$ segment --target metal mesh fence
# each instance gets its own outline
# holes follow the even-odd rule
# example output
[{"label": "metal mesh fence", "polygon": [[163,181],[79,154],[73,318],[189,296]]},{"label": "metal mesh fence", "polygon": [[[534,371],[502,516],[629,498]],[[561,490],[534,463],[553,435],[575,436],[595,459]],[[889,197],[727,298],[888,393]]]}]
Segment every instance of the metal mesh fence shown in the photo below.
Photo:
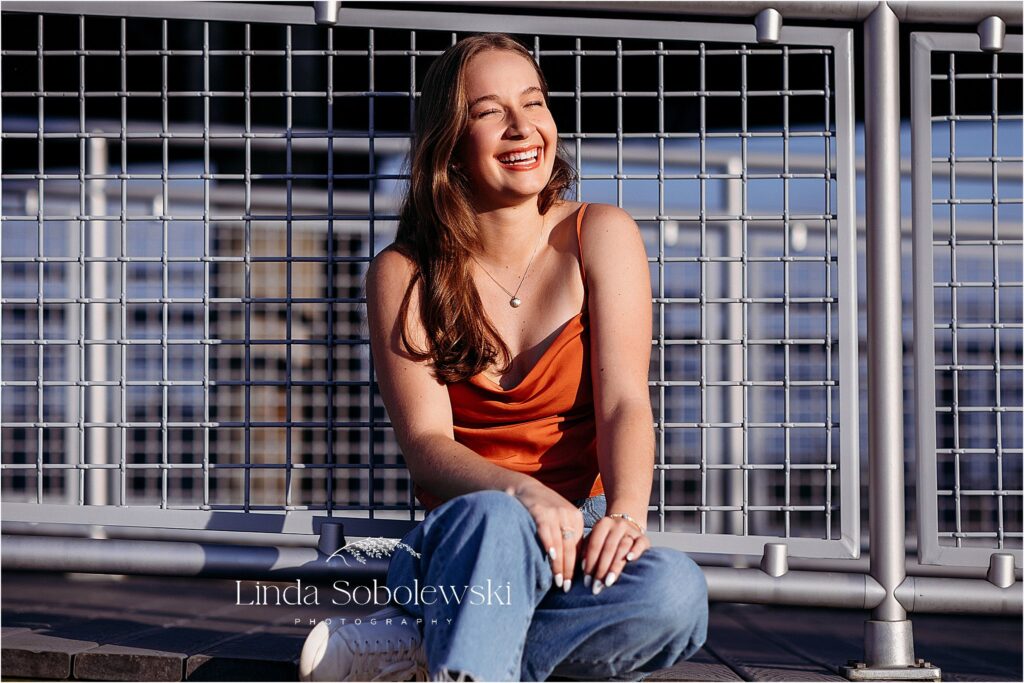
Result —
[{"label": "metal mesh fence", "polygon": [[[931,130],[934,321],[935,454],[938,538],[942,547],[1021,548],[1024,393],[1022,351],[1024,347],[1024,307],[1022,230],[1021,145],[1021,58],[1019,53],[991,54],[954,52],[938,49],[931,54]],[[972,223],[987,224],[987,233],[963,228]],[[969,142],[981,138],[984,147]]]},{"label": "metal mesh fence", "polygon": [[[391,242],[416,96],[429,62],[462,34],[443,31],[301,26],[107,17],[4,14],[3,57],[2,419],[3,489],[6,500],[212,510],[413,511],[410,482],[377,392],[366,337],[362,278],[370,257]],[[841,277],[840,224],[843,168],[837,119],[849,115],[848,88],[833,45],[745,45],[724,27],[715,41],[521,35],[550,80],[552,108],[568,155],[580,171],[577,198],[623,205],[639,222],[650,256],[655,327],[650,379],[658,450],[650,520],[658,530],[835,540],[840,537],[840,482],[856,480],[856,376],[840,383],[840,302],[856,306],[856,289]],[[840,465],[840,389],[853,411],[846,471]],[[856,358],[855,331],[843,353]]]}]

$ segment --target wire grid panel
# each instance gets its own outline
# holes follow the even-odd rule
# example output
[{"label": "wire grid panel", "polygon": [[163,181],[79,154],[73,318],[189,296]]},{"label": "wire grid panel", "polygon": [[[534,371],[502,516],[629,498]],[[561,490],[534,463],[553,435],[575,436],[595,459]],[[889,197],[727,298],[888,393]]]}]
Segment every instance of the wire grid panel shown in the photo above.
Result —
[{"label": "wire grid panel", "polygon": [[[1024,416],[1024,319],[1024,240],[1022,236],[1022,189],[1018,178],[1005,178],[1021,166],[1021,36],[1008,36],[1002,52],[981,53],[977,35],[916,33],[912,35],[915,381],[917,401],[919,554],[921,563],[986,566],[992,552],[1012,552],[1020,565],[1022,538],[1022,420]],[[991,227],[988,235],[962,234],[957,223],[986,220]],[[991,141],[983,149],[967,143],[979,132]],[[964,169],[989,169],[981,181],[967,177]]]},{"label": "wire grid panel", "polygon": [[[785,27],[779,45],[758,46],[751,26],[347,10],[339,28],[302,25],[292,8],[258,6],[250,23],[190,20],[185,7],[168,5],[164,19],[12,13],[4,43],[4,146],[33,162],[4,168],[3,492],[33,505],[122,504],[126,521],[142,509],[338,515],[416,516],[407,472],[371,377],[361,280],[368,260],[392,239],[417,90],[430,60],[467,31],[502,30],[516,33],[544,68],[565,149],[579,170],[578,198],[619,204],[638,220],[650,253],[655,319],[651,381],[658,449],[650,519],[666,544],[707,552],[760,552],[764,543],[786,539],[793,554],[831,558],[858,555],[856,317],[850,31]],[[140,37],[160,35],[159,50]]]}]

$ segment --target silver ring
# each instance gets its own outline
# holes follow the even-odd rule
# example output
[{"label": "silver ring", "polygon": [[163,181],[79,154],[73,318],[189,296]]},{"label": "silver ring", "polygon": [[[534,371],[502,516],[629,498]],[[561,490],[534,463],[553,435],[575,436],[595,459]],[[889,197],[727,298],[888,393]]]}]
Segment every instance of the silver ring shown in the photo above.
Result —
[{"label": "silver ring", "polygon": [[570,540],[575,537],[575,533],[572,529],[566,528],[562,528],[562,536],[563,540]]}]

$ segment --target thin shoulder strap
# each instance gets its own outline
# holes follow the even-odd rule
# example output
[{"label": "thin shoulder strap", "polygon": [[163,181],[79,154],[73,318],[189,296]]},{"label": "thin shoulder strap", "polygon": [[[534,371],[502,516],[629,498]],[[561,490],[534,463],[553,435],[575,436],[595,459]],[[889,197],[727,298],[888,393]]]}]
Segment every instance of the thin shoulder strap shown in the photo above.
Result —
[{"label": "thin shoulder strap", "polygon": [[580,272],[584,285],[586,284],[586,277],[582,244],[581,229],[583,217],[588,204],[584,203],[580,208],[577,215],[576,227],[578,242]]}]

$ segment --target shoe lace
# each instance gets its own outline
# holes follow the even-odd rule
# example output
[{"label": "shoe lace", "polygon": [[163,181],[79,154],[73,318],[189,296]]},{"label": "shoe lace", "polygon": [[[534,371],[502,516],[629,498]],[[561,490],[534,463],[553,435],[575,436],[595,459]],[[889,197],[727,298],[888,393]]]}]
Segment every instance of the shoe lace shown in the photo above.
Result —
[{"label": "shoe lace", "polygon": [[355,680],[378,681],[428,681],[428,671],[419,642],[411,641],[385,639],[383,649],[380,640],[370,640],[366,639],[353,644],[359,657],[352,673]]}]

